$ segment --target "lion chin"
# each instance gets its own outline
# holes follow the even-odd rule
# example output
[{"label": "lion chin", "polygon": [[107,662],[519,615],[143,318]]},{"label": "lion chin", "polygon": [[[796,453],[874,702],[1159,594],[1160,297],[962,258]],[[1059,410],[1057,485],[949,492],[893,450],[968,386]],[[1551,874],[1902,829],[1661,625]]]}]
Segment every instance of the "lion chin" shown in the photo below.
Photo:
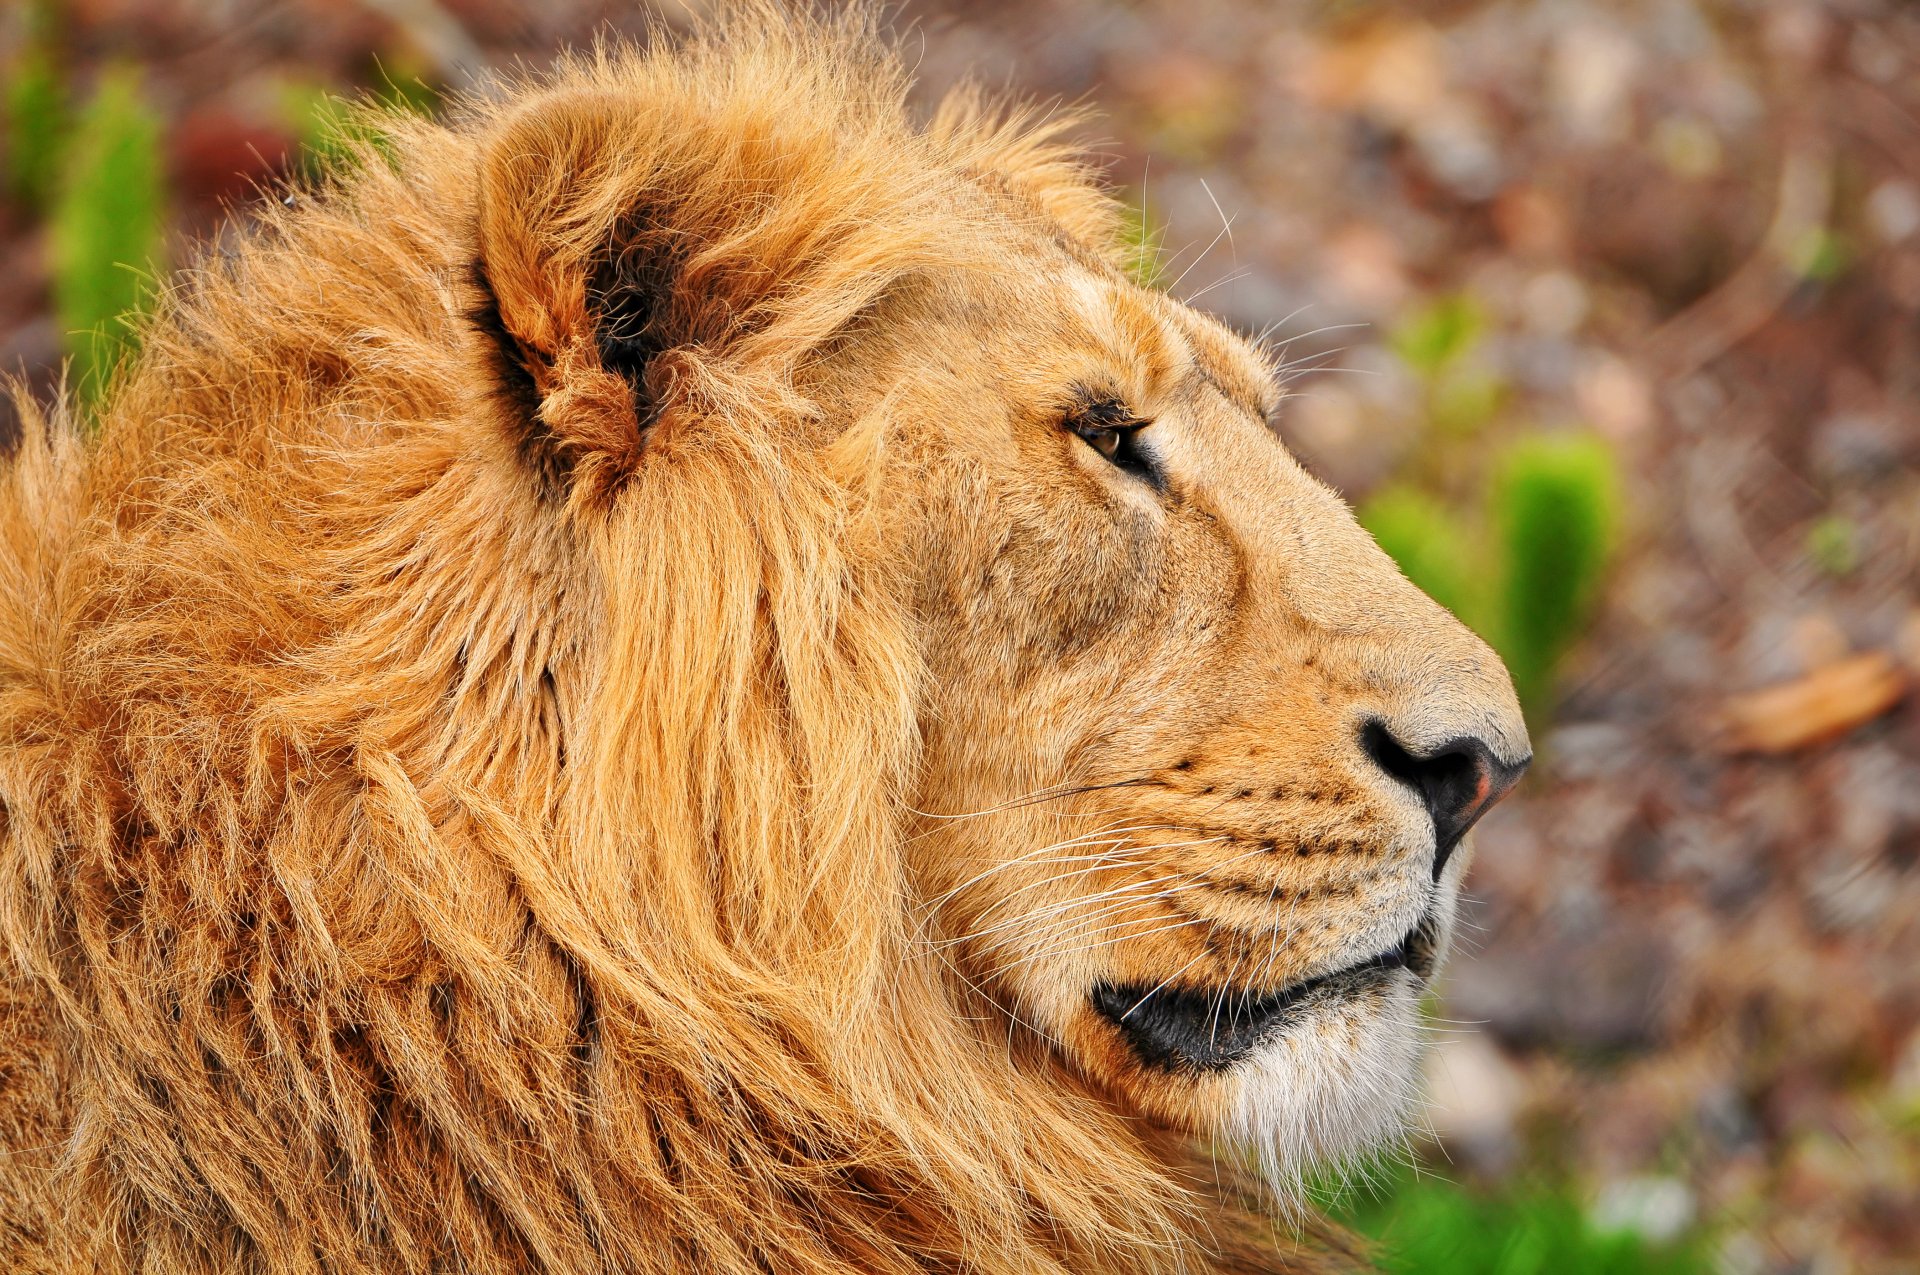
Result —
[{"label": "lion chin", "polygon": [[[502,86],[441,122],[371,113],[334,174],[259,210],[170,291],[98,413],[17,402],[26,426],[0,487],[0,1268],[52,1272],[1102,1272],[1316,1270],[1339,1266],[1344,1244],[1297,1204],[1302,1175],[1398,1136],[1411,1090],[1424,990],[1449,941],[1471,825],[1519,779],[1530,749],[1506,673],[1491,650],[1415,589],[1278,440],[1287,413],[1262,350],[1131,276],[1122,212],[1062,136],[1074,121],[958,91],[923,121],[907,110],[905,71],[864,7],[818,20],[750,4],[690,38],[599,50]],[[1274,1204],[1308,1239],[1275,1236]]]}]

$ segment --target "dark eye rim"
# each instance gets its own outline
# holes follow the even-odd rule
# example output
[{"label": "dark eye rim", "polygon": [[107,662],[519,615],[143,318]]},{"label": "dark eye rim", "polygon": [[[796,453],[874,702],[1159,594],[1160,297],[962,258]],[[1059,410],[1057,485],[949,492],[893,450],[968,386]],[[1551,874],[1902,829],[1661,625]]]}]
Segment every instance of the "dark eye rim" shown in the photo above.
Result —
[{"label": "dark eye rim", "polygon": [[1069,409],[1063,420],[1064,427],[1078,436],[1115,467],[1144,481],[1157,490],[1164,490],[1163,476],[1151,452],[1140,444],[1138,435],[1153,422],[1138,415],[1123,401],[1109,397],[1084,396]]}]

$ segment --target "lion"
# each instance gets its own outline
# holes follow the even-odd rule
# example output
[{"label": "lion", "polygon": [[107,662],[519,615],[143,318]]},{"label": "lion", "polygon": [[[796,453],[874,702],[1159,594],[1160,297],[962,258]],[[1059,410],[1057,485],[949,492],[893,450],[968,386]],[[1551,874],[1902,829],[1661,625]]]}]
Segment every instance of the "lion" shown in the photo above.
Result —
[{"label": "lion", "polygon": [[1278,439],[1275,367],[1254,344],[1133,277],[1119,206],[1066,136],[1072,124],[963,90],[918,119],[899,58],[868,12],[798,18],[755,7],[688,35],[575,55],[435,121],[388,116],[334,177],[274,201],[171,287],[97,414],[25,402],[0,522],[0,1266],[60,1272],[1115,1272],[1322,1269],[1345,1242],[1299,1237],[1301,1175],[1396,1136],[1410,1098],[1421,995],[1449,943],[1470,826],[1527,765],[1527,733],[1497,655],[1412,585]]}]

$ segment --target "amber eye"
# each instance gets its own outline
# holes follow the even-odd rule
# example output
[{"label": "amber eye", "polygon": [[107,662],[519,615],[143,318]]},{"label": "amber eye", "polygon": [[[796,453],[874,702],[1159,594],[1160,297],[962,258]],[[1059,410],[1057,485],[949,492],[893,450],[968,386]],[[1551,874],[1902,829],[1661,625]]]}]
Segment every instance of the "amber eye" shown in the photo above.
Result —
[{"label": "amber eye", "polygon": [[1138,435],[1152,423],[1135,415],[1124,403],[1111,399],[1087,399],[1076,405],[1066,416],[1064,425],[1116,467],[1140,477],[1156,488],[1162,487],[1161,476],[1150,452],[1142,443]]},{"label": "amber eye", "polygon": [[1116,459],[1123,440],[1123,434],[1119,428],[1100,428],[1081,431],[1081,435],[1097,451],[1110,460]]}]

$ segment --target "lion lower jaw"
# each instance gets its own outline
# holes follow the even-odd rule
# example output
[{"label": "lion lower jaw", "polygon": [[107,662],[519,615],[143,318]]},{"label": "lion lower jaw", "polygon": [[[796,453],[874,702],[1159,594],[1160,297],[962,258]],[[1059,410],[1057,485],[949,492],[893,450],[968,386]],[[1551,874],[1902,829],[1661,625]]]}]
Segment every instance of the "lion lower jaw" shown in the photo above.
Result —
[{"label": "lion lower jaw", "polygon": [[1314,1018],[1270,1039],[1240,1065],[1240,1094],[1227,1118],[1224,1131],[1235,1142],[1249,1149],[1282,1210],[1292,1213],[1307,1209],[1305,1183],[1316,1170],[1341,1170],[1406,1137],[1414,1104],[1420,1039],[1418,999],[1425,984],[1404,976],[1369,997],[1370,1004],[1330,1005]]}]

